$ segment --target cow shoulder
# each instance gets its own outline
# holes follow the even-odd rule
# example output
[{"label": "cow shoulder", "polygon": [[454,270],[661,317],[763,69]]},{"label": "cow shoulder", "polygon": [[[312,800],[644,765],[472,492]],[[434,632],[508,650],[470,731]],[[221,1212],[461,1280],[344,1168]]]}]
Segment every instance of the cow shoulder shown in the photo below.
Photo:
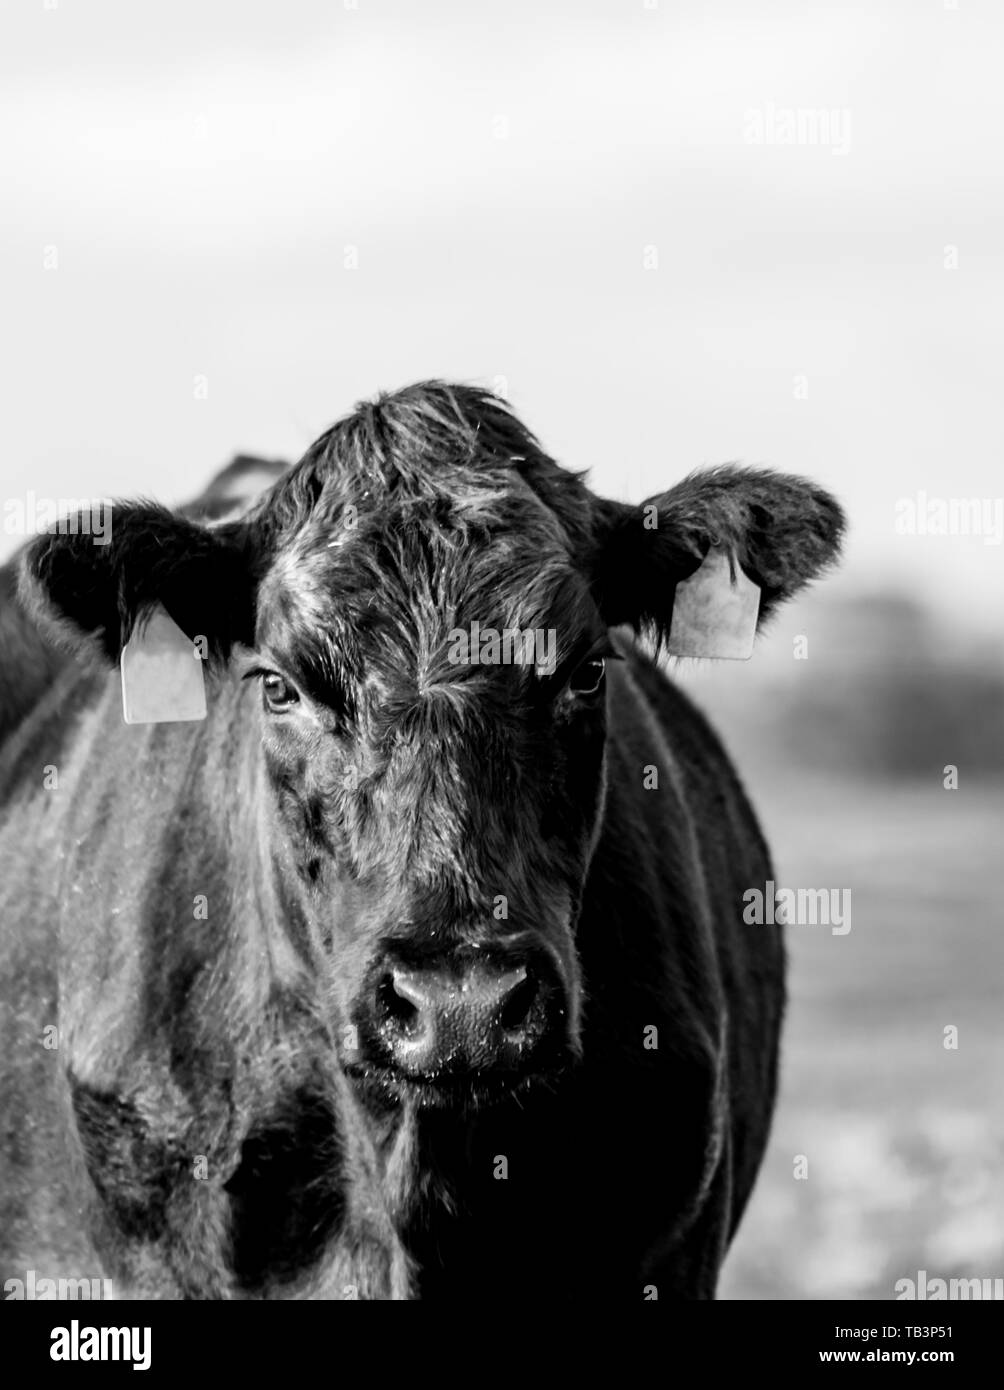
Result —
[{"label": "cow shoulder", "polygon": [[0,748],[30,712],[34,710],[61,671],[70,663],[71,657],[52,643],[40,630],[18,597],[16,560],[0,567],[0,736]]}]

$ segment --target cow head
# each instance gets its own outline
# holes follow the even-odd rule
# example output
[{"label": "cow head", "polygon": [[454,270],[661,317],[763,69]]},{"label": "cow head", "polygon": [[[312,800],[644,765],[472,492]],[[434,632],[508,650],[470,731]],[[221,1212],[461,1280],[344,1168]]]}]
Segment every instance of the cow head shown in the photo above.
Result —
[{"label": "cow head", "polygon": [[279,882],[283,919],[272,928],[293,935],[346,1039],[343,1063],[362,1085],[432,1104],[496,1091],[561,1066],[578,1049],[582,992],[574,941],[581,894],[603,807],[608,663],[619,659],[609,628],[625,623],[662,639],[668,631],[677,583],[693,574],[712,545],[723,547],[761,589],[760,621],[836,556],[843,522],[831,497],[801,479],[726,467],[696,475],[639,507],[601,500],[553,461],[499,398],[469,387],[424,383],[363,406],[324,435],[246,516],[211,529],[152,505],[116,507],[110,543],[97,547],[84,535],[46,535],[28,547],[22,589],[40,613],[114,663],[126,638],[157,603],[189,634],[204,637],[223,680],[243,681],[246,736],[255,741],[269,805],[270,871]]}]

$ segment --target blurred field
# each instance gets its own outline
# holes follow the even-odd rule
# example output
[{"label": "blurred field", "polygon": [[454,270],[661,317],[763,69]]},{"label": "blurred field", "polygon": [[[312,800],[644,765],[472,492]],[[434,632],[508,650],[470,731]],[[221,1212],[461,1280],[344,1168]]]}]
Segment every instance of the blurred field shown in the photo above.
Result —
[{"label": "blurred field", "polygon": [[[943,1278],[1004,1276],[1004,820],[1004,787],[992,782],[945,791],[939,775],[921,782],[877,783],[834,776],[798,778],[748,766],[748,783],[774,849],[778,885],[852,889],[852,930],[835,937],[826,926],[789,926],[790,1002],[783,1055],[782,1091],[769,1153],[738,1239],[725,1266],[721,1297],[752,1299],[894,1299],[896,1281],[923,1270]],[[794,1156],[808,1157],[808,1180],[793,1178]],[[958,1027],[958,1051],[945,1050],[943,1029]]]}]

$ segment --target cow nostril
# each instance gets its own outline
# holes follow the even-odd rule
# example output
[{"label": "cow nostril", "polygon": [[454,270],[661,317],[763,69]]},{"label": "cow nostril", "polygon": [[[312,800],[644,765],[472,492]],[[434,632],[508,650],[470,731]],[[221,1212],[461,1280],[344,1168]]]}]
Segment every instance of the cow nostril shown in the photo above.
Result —
[{"label": "cow nostril", "polygon": [[553,981],[529,961],[484,957],[472,960],[460,953],[416,966],[390,956],[376,969],[366,1015],[369,1061],[409,1078],[424,1077],[429,1082],[466,1073],[502,1073],[528,1069],[550,1043],[556,992]]},{"label": "cow nostril", "polygon": [[381,980],[377,993],[380,1014],[384,1021],[394,1024],[401,1028],[406,1029],[414,1025],[419,1016],[419,1010],[414,1001],[399,990],[392,974],[388,973]]},{"label": "cow nostril", "polygon": [[538,981],[532,976],[527,976],[512,992],[506,1000],[500,1016],[501,1027],[507,1031],[515,1030],[525,1023],[538,994]]}]

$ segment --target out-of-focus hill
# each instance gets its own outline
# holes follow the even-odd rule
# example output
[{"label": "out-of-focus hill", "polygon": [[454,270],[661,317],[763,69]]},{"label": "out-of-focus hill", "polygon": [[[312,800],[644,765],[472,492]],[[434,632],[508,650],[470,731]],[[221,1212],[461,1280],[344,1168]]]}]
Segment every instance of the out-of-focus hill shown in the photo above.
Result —
[{"label": "out-of-focus hill", "polygon": [[958,767],[960,781],[1004,776],[1004,650],[987,647],[968,625],[956,631],[908,595],[886,590],[863,596],[831,595],[823,589],[788,608],[760,641],[750,662],[679,662],[673,675],[711,716],[743,768],[753,775],[772,768],[816,774],[835,773],[881,779],[942,777],[947,764]]},{"label": "out-of-focus hill", "polygon": [[[999,1103],[1002,1051],[999,1000],[1002,954],[999,860],[1004,810],[1004,654],[979,643],[968,623],[953,629],[908,595],[884,590],[862,598],[839,593],[839,584],[788,606],[748,663],[680,662],[674,676],[713,718],[737,761],[766,833],[781,885],[838,887],[853,896],[853,929],[843,937],[807,925],[788,928],[789,1002],[782,1055],[781,1091],[768,1155],[722,1283],[726,1298],[896,1298],[896,1282],[925,1270],[945,1278],[999,1275],[1004,1223],[999,1179],[1004,1143]],[[959,1028],[959,1049],[947,1050],[943,1030],[949,1023]],[[944,767],[958,767],[958,790],[946,790]]]}]

